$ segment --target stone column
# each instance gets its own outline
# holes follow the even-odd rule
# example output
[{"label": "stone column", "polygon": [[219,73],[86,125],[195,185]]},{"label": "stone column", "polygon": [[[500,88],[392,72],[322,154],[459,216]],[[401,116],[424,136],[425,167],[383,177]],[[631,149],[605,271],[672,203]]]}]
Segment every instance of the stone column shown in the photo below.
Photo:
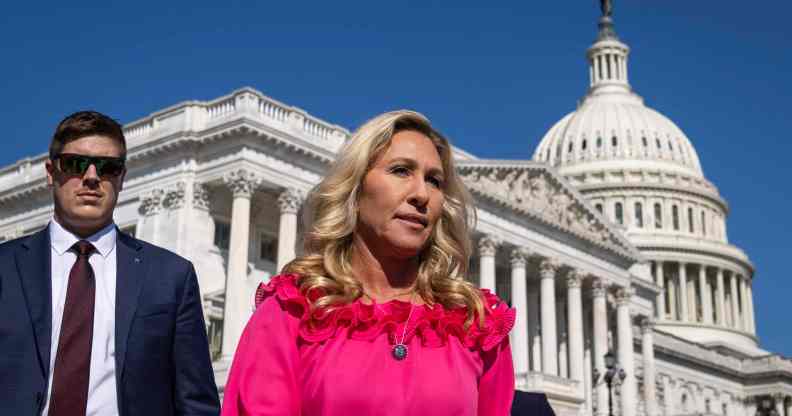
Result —
[{"label": "stone column", "polygon": [[546,259],[541,262],[540,269],[541,280],[540,284],[541,298],[542,357],[543,359],[542,367],[545,374],[558,375],[556,322],[555,289],[555,276],[560,264],[550,259]]},{"label": "stone column", "polygon": [[557,348],[558,364],[558,375],[563,378],[569,378],[568,367],[568,354],[567,331],[566,302],[561,296],[556,299],[556,310],[557,330],[558,344]]},{"label": "stone column", "polygon": [[681,262],[679,264],[678,281],[680,302],[680,316],[679,320],[683,322],[688,322],[689,318],[688,303],[688,296],[689,296],[687,284],[686,264]]},{"label": "stone column", "polygon": [[699,264],[699,276],[698,280],[701,297],[702,307],[702,322],[705,324],[713,324],[712,315],[711,292],[707,281],[706,268],[703,264]]},{"label": "stone column", "polygon": [[592,355],[591,344],[591,339],[587,339],[584,351],[583,368],[584,369],[583,374],[584,380],[583,384],[585,401],[585,410],[584,415],[593,415],[593,399],[592,395],[593,389],[592,372],[590,371],[593,367],[591,353]]},{"label": "stone column", "polygon": [[478,245],[480,258],[480,279],[479,286],[484,289],[489,289],[492,293],[496,293],[496,279],[495,256],[498,242],[493,236],[485,235],[479,239]]},{"label": "stone column", "polygon": [[237,344],[243,329],[251,313],[253,305],[252,296],[248,296],[246,285],[248,257],[251,199],[254,191],[260,184],[260,180],[254,173],[240,169],[229,173],[224,177],[224,181],[233,194],[231,226],[225,294],[222,353],[224,358],[231,358],[235,352]]},{"label": "stone column", "polygon": [[626,377],[622,383],[621,388],[621,416],[635,416],[637,404],[637,391],[634,360],[634,354],[632,324],[630,313],[630,302],[633,291],[633,288],[619,288],[616,298],[617,308],[618,352],[618,361],[626,373]]},{"label": "stone column", "polygon": [[[666,295],[664,290],[661,290],[656,297],[656,304],[655,309],[656,313],[656,317],[661,320],[665,319],[666,315],[666,307],[665,297]],[[656,284],[662,289],[664,289],[665,283],[663,262],[659,260],[655,262],[655,270]]]},{"label": "stone column", "polygon": [[[749,322],[750,326],[749,326],[751,334],[756,334],[755,317],[755,310],[753,302],[752,287],[752,280],[746,281],[746,289],[748,306]],[[786,416],[792,416],[791,414]]]},{"label": "stone column", "polygon": [[511,267],[511,295],[512,305],[516,310],[516,318],[514,328],[511,339],[515,374],[520,382],[524,382],[527,377],[529,369],[529,353],[528,338],[527,315],[527,289],[526,268],[527,252],[521,248],[516,248],[511,251],[510,259]]},{"label": "stone column", "polygon": [[607,285],[601,278],[595,278],[592,284],[593,348],[593,354],[594,368],[596,368],[600,376],[600,380],[594,380],[593,383],[596,387],[597,406],[596,413],[599,416],[607,415],[609,411],[608,406],[608,392],[607,387],[602,377],[605,373],[605,366],[604,357],[608,350],[607,307]]},{"label": "stone column", "polygon": [[297,190],[292,188],[288,188],[281,192],[277,200],[278,205],[280,212],[280,219],[278,233],[277,270],[279,273],[285,265],[295,258],[295,253],[297,237],[297,213],[302,202],[303,198],[301,193]]},{"label": "stone column", "polygon": [[716,278],[716,298],[717,320],[717,324],[722,326],[726,326],[725,294],[724,285],[723,269],[718,268]]},{"label": "stone column", "polygon": [[644,318],[641,322],[642,344],[643,372],[644,386],[643,395],[646,411],[645,409],[646,416],[656,416],[658,413],[655,382],[656,374],[654,353],[653,344],[653,339],[654,321],[648,318]]},{"label": "stone column", "polygon": [[567,308],[569,351],[569,379],[578,380],[583,387],[585,366],[584,365],[583,322],[582,307],[581,284],[585,274],[577,270],[571,270],[567,276]]},{"label": "stone column", "polygon": [[678,304],[677,300],[676,291],[677,293],[676,286],[670,276],[666,286],[668,294],[669,314],[671,320],[675,320],[679,319],[677,304]]},{"label": "stone column", "polygon": [[741,275],[739,279],[740,303],[740,312],[741,310],[740,319],[741,317],[740,324],[744,331],[750,331],[750,326],[748,308],[747,296],[745,280],[745,276]]},{"label": "stone column", "polygon": [[737,288],[737,274],[731,271],[730,276],[731,304],[732,327],[736,329],[740,329],[739,318],[739,310],[738,301],[739,303]]},{"label": "stone column", "polygon": [[785,416],[785,412],[784,414],[785,409],[783,401],[784,401],[784,396],[781,394],[774,394],[773,397],[776,411],[778,416]]},{"label": "stone column", "polygon": [[757,406],[756,399],[753,397],[747,397],[745,400],[745,407],[746,411],[745,416],[755,416],[757,412]]},{"label": "stone column", "polygon": [[528,320],[529,342],[531,365],[530,364],[531,371],[538,372],[542,372],[541,345],[540,327],[539,320],[540,306],[539,295],[535,280],[532,280],[528,288]]}]

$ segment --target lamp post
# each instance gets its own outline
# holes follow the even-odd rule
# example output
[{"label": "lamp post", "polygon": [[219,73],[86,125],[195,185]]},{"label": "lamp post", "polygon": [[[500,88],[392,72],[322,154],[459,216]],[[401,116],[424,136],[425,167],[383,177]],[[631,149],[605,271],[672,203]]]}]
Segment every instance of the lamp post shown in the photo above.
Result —
[{"label": "lamp post", "polygon": [[[612,352],[609,350],[604,356],[606,371],[602,376],[608,388],[608,402],[609,416],[613,416],[613,408],[612,389],[614,385],[620,384],[626,377],[626,373],[620,366]],[[599,380],[600,376],[599,372],[595,367],[593,374],[595,380]]]}]

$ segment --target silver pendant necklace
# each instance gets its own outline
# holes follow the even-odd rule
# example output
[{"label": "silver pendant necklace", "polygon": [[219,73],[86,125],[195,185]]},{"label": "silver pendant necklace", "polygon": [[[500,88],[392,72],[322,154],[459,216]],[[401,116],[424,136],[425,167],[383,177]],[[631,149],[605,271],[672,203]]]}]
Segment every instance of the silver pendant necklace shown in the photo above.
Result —
[{"label": "silver pendant necklace", "polygon": [[411,317],[414,308],[413,299],[414,301],[415,291],[410,300],[410,310],[408,314],[407,320],[405,322],[403,331],[400,342],[397,338],[397,342],[392,348],[392,357],[398,361],[404,360],[408,354],[408,348],[405,344],[406,333]]}]

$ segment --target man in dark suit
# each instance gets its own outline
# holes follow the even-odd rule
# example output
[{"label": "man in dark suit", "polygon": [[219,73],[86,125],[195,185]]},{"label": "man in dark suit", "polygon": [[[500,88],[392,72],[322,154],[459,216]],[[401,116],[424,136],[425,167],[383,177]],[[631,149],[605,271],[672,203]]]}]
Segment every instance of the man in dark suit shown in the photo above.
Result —
[{"label": "man in dark suit", "polygon": [[219,415],[219,402],[210,359],[197,280],[192,264],[179,256],[121,233],[113,222],[113,213],[125,174],[126,143],[120,124],[97,112],[79,112],[66,117],[55,130],[46,164],[47,178],[53,194],[54,216],[45,230],[0,245],[0,415],[97,416]]}]

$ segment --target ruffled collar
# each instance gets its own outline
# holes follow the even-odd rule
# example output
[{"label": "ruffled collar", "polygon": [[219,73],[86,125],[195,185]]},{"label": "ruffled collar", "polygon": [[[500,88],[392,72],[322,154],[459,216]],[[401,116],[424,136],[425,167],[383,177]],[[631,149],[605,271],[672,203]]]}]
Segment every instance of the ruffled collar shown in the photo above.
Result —
[{"label": "ruffled collar", "polygon": [[395,344],[397,335],[400,339],[411,308],[414,308],[406,331],[405,342],[409,342],[417,335],[424,347],[443,347],[450,336],[456,337],[468,348],[488,351],[500,343],[508,334],[514,325],[516,312],[488,290],[482,288],[482,293],[486,303],[484,325],[479,325],[477,321],[468,329],[463,328],[466,318],[466,308],[445,309],[442,305],[413,305],[408,302],[395,300],[384,303],[366,304],[358,300],[347,305],[339,307],[328,313],[319,312],[310,317],[308,300],[300,292],[297,282],[299,276],[294,274],[286,274],[273,277],[269,283],[259,285],[255,297],[256,307],[269,297],[275,296],[283,309],[300,319],[299,334],[304,341],[311,343],[320,343],[340,333],[345,328],[348,337],[352,339],[372,341],[383,333],[387,333],[390,343]]}]

